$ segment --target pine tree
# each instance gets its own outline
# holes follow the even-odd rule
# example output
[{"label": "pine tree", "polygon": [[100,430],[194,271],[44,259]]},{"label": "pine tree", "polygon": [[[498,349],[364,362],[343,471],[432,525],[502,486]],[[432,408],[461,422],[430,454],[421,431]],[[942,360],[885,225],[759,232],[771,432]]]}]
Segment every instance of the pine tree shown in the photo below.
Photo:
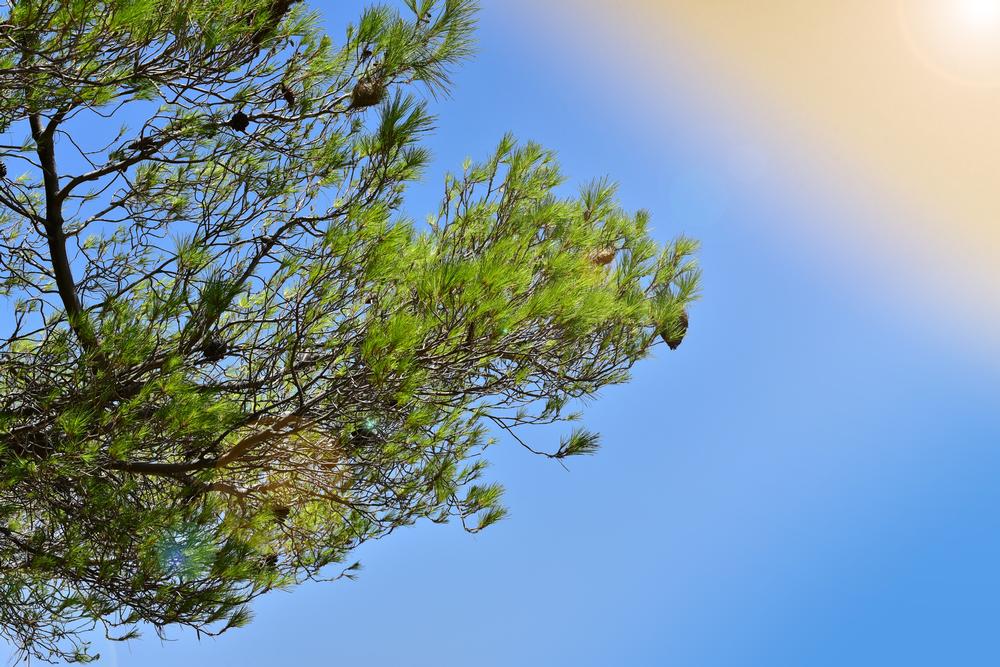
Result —
[{"label": "pine tree", "polygon": [[[661,248],[649,237],[647,213],[621,210],[612,185],[600,180],[569,196],[552,153],[506,136],[489,158],[446,177],[440,210],[424,225],[404,217],[403,194],[429,161],[423,142],[433,123],[422,98],[449,90],[450,69],[470,53],[476,11],[472,0],[405,0],[399,8],[371,7],[337,40],[323,34],[309,5],[285,0],[20,0],[7,6],[0,25],[0,152],[0,294],[4,302],[0,373],[0,631],[28,657],[85,661],[91,658],[83,633],[97,625],[114,638],[133,637],[139,627],[187,626],[211,635],[248,622],[248,603],[262,593],[309,579],[354,576],[349,554],[357,545],[419,520],[457,520],[474,532],[502,518],[501,486],[484,481],[484,451],[501,431],[521,440],[523,427],[572,419],[572,402],[627,379],[630,367],[676,330],[698,288],[693,241],[682,237]],[[593,453],[597,436],[577,429],[549,457]]]}]

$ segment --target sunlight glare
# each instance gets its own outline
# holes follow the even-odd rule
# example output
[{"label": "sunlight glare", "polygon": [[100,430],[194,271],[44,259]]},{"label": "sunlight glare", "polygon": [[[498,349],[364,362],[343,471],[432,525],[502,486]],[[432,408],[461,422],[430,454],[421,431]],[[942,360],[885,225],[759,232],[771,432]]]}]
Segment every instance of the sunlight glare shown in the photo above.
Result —
[{"label": "sunlight glare", "polygon": [[1000,0],[899,0],[900,18],[906,36],[915,54],[930,69],[956,82],[969,85],[992,87],[1000,86]]},{"label": "sunlight glare", "polygon": [[995,29],[1000,21],[1000,0],[960,0],[957,8],[961,19],[966,26],[972,30]]}]

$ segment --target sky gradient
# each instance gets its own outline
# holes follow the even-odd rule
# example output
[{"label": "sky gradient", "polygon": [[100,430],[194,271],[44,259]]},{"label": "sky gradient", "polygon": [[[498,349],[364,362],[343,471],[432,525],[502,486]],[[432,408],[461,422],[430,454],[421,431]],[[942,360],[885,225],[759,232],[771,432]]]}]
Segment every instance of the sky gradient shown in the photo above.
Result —
[{"label": "sky gradient", "polygon": [[782,174],[783,196],[854,212],[831,224],[789,218],[775,221],[787,232],[812,236],[811,244],[832,245],[856,267],[876,272],[885,296],[912,304],[932,299],[952,317],[961,317],[966,333],[989,350],[1000,344],[1000,226],[996,225],[1000,126],[995,121],[1000,95],[1000,4],[993,0],[789,0],[739,3],[691,0],[624,0],[613,5],[595,0],[551,0],[532,12],[549,18],[549,31],[567,26],[565,44],[592,67],[621,76],[617,94],[639,103],[620,107],[648,131],[660,135],[676,130],[657,121],[678,104],[691,105],[693,131],[707,131],[721,154],[750,150],[767,155],[767,164]]},{"label": "sky gradient", "polygon": [[[618,181],[625,206],[650,209],[659,239],[683,232],[703,240],[704,296],[692,311],[689,336],[675,353],[664,349],[637,367],[633,383],[608,391],[585,409],[586,424],[603,433],[603,451],[564,470],[505,441],[494,450],[491,477],[507,485],[511,518],[475,537],[453,526],[418,525],[360,550],[365,569],[358,582],[306,586],[259,600],[251,627],[201,643],[181,632],[162,644],[153,635],[106,651],[100,665],[324,665],[658,667],[880,665],[994,665],[1000,663],[1000,571],[998,351],[1000,341],[996,164],[1000,140],[997,89],[946,77],[910,48],[896,1],[548,0],[485,1],[477,58],[457,72],[454,98],[439,101],[434,168],[412,194],[408,210],[415,218],[433,210],[444,172],[486,154],[507,130],[557,150],[572,188],[605,174]],[[335,37],[362,3],[319,3]],[[552,444],[561,430],[533,432],[535,445]]]}]

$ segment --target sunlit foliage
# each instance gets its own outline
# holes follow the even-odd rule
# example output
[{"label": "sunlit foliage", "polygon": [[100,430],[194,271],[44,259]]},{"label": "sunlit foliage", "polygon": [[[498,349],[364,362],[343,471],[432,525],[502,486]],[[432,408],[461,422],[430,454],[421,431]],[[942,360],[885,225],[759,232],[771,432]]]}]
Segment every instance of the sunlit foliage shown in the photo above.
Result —
[{"label": "sunlit foliage", "polygon": [[[413,0],[369,9],[343,35],[327,37],[307,5],[289,0],[18,0],[0,16],[0,296],[5,304],[0,372],[0,631],[29,657],[88,661],[84,632],[97,626],[116,638],[132,637],[139,627],[189,626],[210,635],[248,622],[247,603],[261,593],[308,579],[353,576],[352,548],[421,519],[458,520],[474,532],[502,518],[501,487],[484,479],[484,451],[498,432],[524,442],[524,426],[570,419],[572,403],[628,378],[628,370],[662,338],[679,343],[696,290],[695,242],[681,238],[661,248],[649,236],[647,214],[622,211],[610,183],[599,180],[572,197],[550,151],[504,137],[493,155],[446,177],[440,209],[426,221],[412,222],[402,210],[406,185],[421,176],[430,156],[421,142],[434,125],[421,98],[449,91],[449,69],[470,53],[476,8],[470,0]],[[558,458],[596,451],[597,436],[577,428],[548,455]]]}]

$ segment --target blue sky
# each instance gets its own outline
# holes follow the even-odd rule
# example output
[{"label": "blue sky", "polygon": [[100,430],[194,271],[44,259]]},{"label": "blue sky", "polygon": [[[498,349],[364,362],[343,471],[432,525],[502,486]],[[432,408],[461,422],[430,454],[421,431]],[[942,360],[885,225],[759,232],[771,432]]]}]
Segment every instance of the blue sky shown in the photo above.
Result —
[{"label": "blue sky", "polygon": [[[732,131],[714,126],[680,80],[677,105],[654,119],[625,107],[602,71],[587,72],[530,21],[533,14],[489,1],[482,15],[479,56],[457,73],[454,98],[437,103],[436,164],[410,201],[414,217],[430,212],[444,171],[458,168],[465,157],[483,157],[507,130],[555,149],[572,184],[606,174],[619,181],[625,206],[648,208],[661,239],[683,231],[703,240],[704,298],[692,311],[692,328],[682,347],[639,364],[632,384],[607,391],[584,411],[587,425],[603,433],[604,449],[594,458],[572,461],[569,472],[506,442],[492,450],[492,477],[506,485],[511,517],[476,537],[455,526],[418,525],[360,549],[365,569],[357,582],[308,585],[259,600],[253,625],[212,641],[177,632],[164,644],[152,634],[126,645],[100,644],[106,665],[404,665],[419,667],[538,665],[608,666],[993,665],[1000,663],[1000,517],[1000,437],[996,365],[978,363],[933,302],[898,305],[884,287],[850,263],[838,264],[784,230],[870,214],[863,205],[832,207],[810,200],[752,136],[731,151],[718,138]],[[325,10],[336,28],[361,3]],[[538,445],[555,444],[559,432],[544,429],[531,435]]]}]

